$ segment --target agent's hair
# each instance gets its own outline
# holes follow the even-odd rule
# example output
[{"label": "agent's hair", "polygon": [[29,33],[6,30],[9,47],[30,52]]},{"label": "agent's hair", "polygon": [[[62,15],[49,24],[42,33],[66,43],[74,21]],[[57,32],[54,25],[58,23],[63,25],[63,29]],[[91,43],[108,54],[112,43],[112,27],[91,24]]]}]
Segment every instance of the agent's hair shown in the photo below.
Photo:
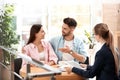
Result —
[{"label": "agent's hair", "polygon": [[28,40],[27,44],[32,43],[35,39],[35,37],[36,39],[35,34],[39,32],[42,26],[41,24],[36,24],[32,25],[30,32],[30,36]]},{"label": "agent's hair", "polygon": [[95,34],[100,36],[105,40],[107,45],[108,45],[111,50],[114,57],[115,63],[116,71],[117,75],[119,70],[118,67],[118,57],[116,51],[115,53],[114,40],[113,35],[111,31],[109,30],[108,25],[103,23],[101,23],[97,24],[94,28],[94,30]]},{"label": "agent's hair", "polygon": [[72,18],[66,17],[68,18],[64,18],[63,22],[69,26],[71,28],[76,28],[77,24],[76,20]]}]

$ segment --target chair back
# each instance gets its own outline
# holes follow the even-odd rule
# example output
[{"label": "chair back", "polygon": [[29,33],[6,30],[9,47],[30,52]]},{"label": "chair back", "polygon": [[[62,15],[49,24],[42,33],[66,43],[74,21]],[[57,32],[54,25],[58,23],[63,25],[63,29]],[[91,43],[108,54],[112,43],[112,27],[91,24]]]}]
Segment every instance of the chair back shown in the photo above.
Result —
[{"label": "chair back", "polygon": [[116,51],[118,55],[119,63],[118,62],[119,66],[119,80],[120,78],[120,51],[117,47],[116,50]]},{"label": "chair back", "polygon": [[[15,59],[14,60],[14,72],[15,72],[20,75],[19,71],[20,71],[22,63],[22,58],[17,58]],[[16,80],[20,80],[20,78],[19,78],[15,75],[14,79]]]}]

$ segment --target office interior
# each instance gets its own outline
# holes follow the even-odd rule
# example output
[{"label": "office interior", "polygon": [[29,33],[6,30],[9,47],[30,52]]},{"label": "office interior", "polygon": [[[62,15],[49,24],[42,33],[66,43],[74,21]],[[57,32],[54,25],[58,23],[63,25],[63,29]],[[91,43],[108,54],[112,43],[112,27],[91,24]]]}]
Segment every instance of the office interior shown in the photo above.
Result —
[{"label": "office interior", "polygon": [[[87,31],[92,37],[92,30],[95,25],[95,24],[99,23],[103,23],[101,22],[108,24],[108,25],[112,31],[114,36],[114,41],[115,47],[119,49],[120,51],[120,0],[1,0],[0,2],[0,6],[1,10],[0,14],[2,14],[2,9],[4,12],[4,4],[10,4],[14,5],[14,11],[12,15],[13,16],[15,17],[15,30],[16,34],[20,36],[20,39],[18,44],[14,45],[17,49],[18,52],[21,52],[21,48],[26,44],[29,36],[29,32],[32,25],[33,24],[42,24],[46,33],[46,35],[45,39],[49,41],[52,38],[56,36],[61,35],[62,20],[66,17],[72,17],[76,20],[78,24],[74,34],[80,38],[81,38],[87,42],[88,42],[87,36],[85,35],[85,31]],[[94,60],[93,61],[94,54],[89,53],[92,58],[90,63],[92,64]],[[89,44],[86,43],[85,42],[87,50]],[[93,50],[90,51],[93,53],[95,53],[91,51]]]}]

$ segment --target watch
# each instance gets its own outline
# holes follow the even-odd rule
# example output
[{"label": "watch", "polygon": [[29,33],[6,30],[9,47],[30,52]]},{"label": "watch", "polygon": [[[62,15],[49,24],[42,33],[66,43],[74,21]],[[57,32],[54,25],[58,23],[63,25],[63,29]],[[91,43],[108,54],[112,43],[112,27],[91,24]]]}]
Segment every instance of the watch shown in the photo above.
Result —
[{"label": "watch", "polygon": [[68,53],[72,55],[73,54],[73,50],[69,50],[71,51]]}]

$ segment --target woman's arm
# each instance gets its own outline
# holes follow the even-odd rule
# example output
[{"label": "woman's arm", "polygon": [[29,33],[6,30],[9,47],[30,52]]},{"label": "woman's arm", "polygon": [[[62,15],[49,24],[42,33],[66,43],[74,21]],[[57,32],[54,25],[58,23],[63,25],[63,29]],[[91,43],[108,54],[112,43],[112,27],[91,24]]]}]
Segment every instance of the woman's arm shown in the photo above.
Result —
[{"label": "woman's arm", "polygon": [[48,41],[47,47],[48,45],[48,50],[49,60],[49,64],[57,64],[58,58],[53,49],[50,43]]}]

